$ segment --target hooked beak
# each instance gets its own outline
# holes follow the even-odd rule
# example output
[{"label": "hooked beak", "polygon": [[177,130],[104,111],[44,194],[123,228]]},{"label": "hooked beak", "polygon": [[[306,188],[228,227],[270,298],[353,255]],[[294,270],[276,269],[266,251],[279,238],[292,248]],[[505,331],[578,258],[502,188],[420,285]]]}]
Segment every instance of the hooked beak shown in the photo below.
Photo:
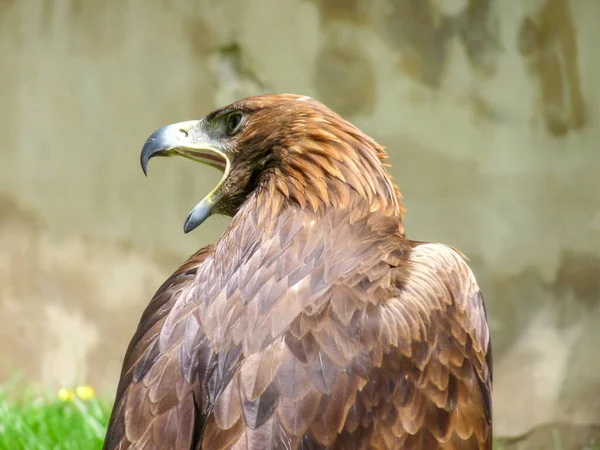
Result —
[{"label": "hooked beak", "polygon": [[200,121],[188,121],[165,126],[156,131],[148,138],[143,147],[140,158],[142,170],[147,176],[148,161],[155,156],[170,156],[179,155],[210,166],[216,168],[224,174],[217,186],[199,203],[191,210],[184,225],[184,232],[188,233],[200,225],[210,216],[212,207],[218,201],[217,190],[228,176],[230,168],[230,161],[226,154],[214,146],[199,128]]}]

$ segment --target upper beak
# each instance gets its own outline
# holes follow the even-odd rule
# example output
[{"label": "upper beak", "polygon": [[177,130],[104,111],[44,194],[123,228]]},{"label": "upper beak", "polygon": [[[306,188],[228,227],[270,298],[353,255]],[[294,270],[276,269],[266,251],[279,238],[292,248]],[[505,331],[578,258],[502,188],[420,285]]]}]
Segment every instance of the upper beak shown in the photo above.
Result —
[{"label": "upper beak", "polygon": [[200,121],[188,121],[162,127],[151,135],[144,144],[140,157],[142,170],[147,176],[148,161],[155,156],[166,156],[179,155],[215,167],[223,172],[223,176],[217,187],[202,200],[189,214],[184,226],[184,232],[188,233],[202,223],[210,215],[212,206],[218,201],[216,194],[218,188],[226,178],[229,172],[230,162],[227,155],[210,143],[203,133],[198,132]]},{"label": "upper beak", "polygon": [[224,171],[228,164],[228,160],[225,154],[213,146],[206,140],[197,138],[196,135],[191,133],[191,130],[198,125],[201,121],[188,121],[165,126],[156,131],[148,138],[143,147],[140,158],[142,169],[146,176],[149,159],[155,156],[171,156],[177,154],[203,163]]}]

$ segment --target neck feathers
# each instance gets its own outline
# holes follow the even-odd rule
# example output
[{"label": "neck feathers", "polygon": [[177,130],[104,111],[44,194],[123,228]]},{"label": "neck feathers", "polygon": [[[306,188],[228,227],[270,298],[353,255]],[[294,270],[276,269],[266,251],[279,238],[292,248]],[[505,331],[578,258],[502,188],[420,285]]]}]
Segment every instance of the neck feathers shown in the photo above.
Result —
[{"label": "neck feathers", "polygon": [[[292,128],[289,140],[280,151],[282,164],[274,172],[268,181],[270,194],[278,194],[298,204],[301,208],[310,208],[316,212],[323,207],[346,208],[356,201],[364,201],[368,203],[371,211],[381,211],[387,215],[394,216],[401,222],[404,210],[401,203],[401,195],[392,178],[387,171],[385,160],[387,156],[383,148],[372,139],[347,122],[338,117],[321,116],[318,128],[310,127],[305,123],[296,124],[297,132]],[[311,123],[316,121],[312,118]]]},{"label": "neck feathers", "polygon": [[270,149],[277,158],[277,163],[270,167],[262,181],[242,207],[240,220],[252,210],[258,210],[262,219],[272,219],[289,206],[295,206],[319,215],[330,209],[346,209],[381,213],[395,219],[400,233],[404,233],[402,221],[404,211],[399,190],[386,169],[389,165],[385,163],[387,156],[382,146],[348,122],[317,103],[312,109],[295,115],[285,125],[285,132],[278,136],[277,144]]}]

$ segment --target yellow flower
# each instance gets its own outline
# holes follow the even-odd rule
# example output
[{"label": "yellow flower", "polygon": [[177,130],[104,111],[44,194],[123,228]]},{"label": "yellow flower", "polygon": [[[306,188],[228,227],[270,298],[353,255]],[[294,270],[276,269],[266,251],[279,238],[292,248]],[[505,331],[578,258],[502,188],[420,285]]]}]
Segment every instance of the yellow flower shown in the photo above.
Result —
[{"label": "yellow flower", "polygon": [[58,397],[61,401],[66,402],[68,402],[73,400],[74,395],[73,391],[70,390],[65,388],[61,388],[58,393]]},{"label": "yellow flower", "polygon": [[78,386],[75,390],[77,396],[83,400],[89,400],[94,398],[95,394],[93,387],[89,386]]}]

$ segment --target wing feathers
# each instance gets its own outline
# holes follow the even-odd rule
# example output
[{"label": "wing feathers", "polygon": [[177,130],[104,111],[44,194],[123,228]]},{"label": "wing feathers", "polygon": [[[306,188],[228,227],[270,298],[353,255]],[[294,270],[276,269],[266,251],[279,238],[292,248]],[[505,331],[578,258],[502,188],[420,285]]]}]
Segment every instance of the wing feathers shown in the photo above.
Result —
[{"label": "wing feathers", "polygon": [[275,377],[279,368],[282,363],[286,353],[283,338],[273,343],[262,352],[251,355],[243,361],[240,371],[240,379],[242,392],[247,400],[254,401],[264,393]]},{"label": "wing feathers", "polygon": [[279,399],[279,392],[274,384],[270,384],[264,392],[256,400],[252,401],[243,396],[242,401],[243,414],[244,414],[246,426],[251,429],[254,430],[262,426],[273,414],[277,406]]},{"label": "wing feathers", "polygon": [[322,396],[316,389],[311,388],[301,396],[287,396],[283,398],[278,408],[278,417],[288,434],[295,436],[300,436],[305,433],[317,417]]},{"label": "wing feathers", "polygon": [[[489,338],[482,298],[472,274],[459,254],[440,244],[411,243],[397,234],[398,224],[357,204],[351,210],[326,212],[321,218],[305,212],[275,216],[268,236],[255,235],[261,214],[250,212],[242,229],[229,232],[236,243],[223,243],[199,252],[160,288],[144,315],[126,358],[104,449],[129,448],[217,449],[389,449],[490,450],[491,444],[491,360]],[[351,171],[340,168],[340,175],[352,181]]]},{"label": "wing feathers", "polygon": [[289,401],[298,401],[308,394],[311,390],[316,389],[310,378],[310,374],[308,370],[307,363],[298,358],[290,351],[286,355],[284,360],[278,371],[276,378],[277,384],[280,391]]},{"label": "wing feathers", "polygon": [[241,399],[239,389],[240,381],[238,372],[234,378],[227,386],[221,394],[215,403],[214,410],[214,415],[217,426],[224,430],[228,430],[237,423],[240,419],[242,411]]}]

